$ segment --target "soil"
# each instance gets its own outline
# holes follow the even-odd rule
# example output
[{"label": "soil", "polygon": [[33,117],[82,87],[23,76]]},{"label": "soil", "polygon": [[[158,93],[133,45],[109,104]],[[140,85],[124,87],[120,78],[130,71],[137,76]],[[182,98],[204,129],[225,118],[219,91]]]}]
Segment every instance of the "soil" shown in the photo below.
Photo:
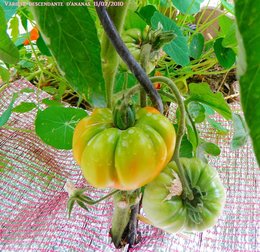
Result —
[{"label": "soil", "polygon": [[[214,92],[218,92],[218,91],[222,93],[225,99],[229,103],[239,101],[239,85],[238,81],[236,77],[236,72],[234,68],[226,73],[222,74],[203,75],[195,75],[187,80],[187,83],[196,83],[207,82],[210,86],[212,91]],[[218,66],[216,66],[211,70],[214,71],[220,71],[222,67]]]}]

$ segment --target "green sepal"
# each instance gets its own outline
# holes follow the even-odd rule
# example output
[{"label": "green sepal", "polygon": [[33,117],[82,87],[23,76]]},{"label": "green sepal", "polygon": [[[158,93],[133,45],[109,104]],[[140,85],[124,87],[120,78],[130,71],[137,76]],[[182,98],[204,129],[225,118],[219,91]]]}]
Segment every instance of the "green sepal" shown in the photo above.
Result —
[{"label": "green sepal", "polygon": [[67,203],[68,214],[69,218],[70,218],[73,207],[75,203],[75,200],[71,198],[70,198]]},{"label": "green sepal", "polygon": [[149,31],[148,36],[148,41],[146,41],[152,45],[152,49],[153,51],[157,51],[162,48],[162,47],[170,42],[174,39],[176,38],[176,34],[172,31],[164,31],[160,28],[154,31]]},{"label": "green sepal", "polygon": [[113,118],[115,127],[120,128],[118,129],[124,130],[128,128],[133,126],[135,123],[135,113],[134,106],[127,101],[123,98],[122,100],[118,100],[118,101],[114,107],[113,112]]},{"label": "green sepal", "polygon": [[76,201],[79,206],[87,211],[89,211],[86,205],[81,201],[78,200]]}]

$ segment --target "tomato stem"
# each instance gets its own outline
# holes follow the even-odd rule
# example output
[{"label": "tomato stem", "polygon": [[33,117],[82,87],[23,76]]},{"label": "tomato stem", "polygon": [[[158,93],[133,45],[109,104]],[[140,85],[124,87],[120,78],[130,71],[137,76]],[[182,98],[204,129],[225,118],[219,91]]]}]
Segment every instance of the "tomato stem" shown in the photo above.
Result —
[{"label": "tomato stem", "polygon": [[[189,112],[187,106],[185,106],[186,114],[187,112],[188,120],[189,120],[193,130],[195,134],[196,142],[196,146],[200,145],[199,144],[200,139],[199,138],[198,132],[195,125],[194,121],[193,121]],[[194,156],[198,155],[197,154],[196,148],[194,148]]]},{"label": "tomato stem", "polygon": [[112,235],[112,240],[116,248],[119,248],[123,246],[126,241],[129,245],[129,247],[136,243],[137,233],[136,228],[137,230],[137,216],[139,209],[139,205],[141,197],[140,196],[140,190],[136,190],[132,192],[125,191],[121,191],[121,193],[114,196],[114,209],[112,221],[112,227],[110,231],[111,237]]},{"label": "tomato stem", "polygon": [[[96,10],[102,25],[107,35],[117,52],[127,65],[136,78],[143,87],[145,91],[150,98],[154,106],[161,112],[163,112],[163,106],[162,101],[160,96],[149,79],[147,75],[140,65],[137,62],[129,51],[119,35],[114,24],[108,14],[104,6],[99,6],[101,7],[96,7]],[[97,0],[97,2],[105,2],[102,0]]]},{"label": "tomato stem", "polygon": [[[199,141],[199,136],[194,122],[191,117],[187,107],[187,105],[185,105],[185,110],[188,118],[187,119],[190,123],[195,134],[196,142],[197,146],[198,145],[200,140]],[[175,102],[176,102],[175,96],[172,95],[172,94],[162,91],[164,90],[159,90],[159,94],[164,96],[170,99]],[[192,151],[194,151],[194,156],[196,156],[196,148]]]},{"label": "tomato stem", "polygon": [[90,205],[92,205],[96,204],[112,196],[113,195],[114,195],[120,192],[120,190],[115,190],[102,197],[97,200],[93,201],[94,202]]},{"label": "tomato stem", "polygon": [[[107,106],[111,108],[112,106],[112,98],[115,80],[116,75],[119,62],[119,57],[114,47],[109,40],[108,36],[104,33],[102,38],[101,45],[102,55],[101,55],[103,62],[102,66],[103,70],[103,75],[105,80],[106,90],[107,102]],[[107,11],[109,12],[109,17],[112,19],[116,29],[119,34],[120,34],[123,28],[124,22],[126,15],[128,7],[129,0],[124,0],[124,6],[115,8],[111,8]],[[98,13],[103,12],[99,9],[103,7],[96,7],[96,9]]]},{"label": "tomato stem", "polygon": [[19,132],[30,133],[34,132],[34,130],[25,129],[13,127],[11,127],[7,125],[3,125],[2,128],[4,128],[8,130],[17,131]]},{"label": "tomato stem", "polygon": [[185,133],[185,127],[186,129],[185,122],[185,117],[186,113],[184,104],[183,99],[177,87],[174,82],[170,79],[166,77],[162,76],[154,76],[156,77],[151,77],[150,80],[154,83],[158,82],[166,84],[171,90],[175,97],[175,101],[177,102],[181,114],[178,126],[178,129],[176,141],[175,152],[174,150],[173,160],[175,160],[177,166],[179,171],[179,176],[183,186],[184,190],[184,196],[191,200],[192,198],[193,200],[193,193],[191,189],[188,181],[185,175],[184,169],[183,168],[179,160],[179,154],[182,138]]},{"label": "tomato stem", "polygon": [[[148,43],[141,46],[140,59],[140,63],[142,67],[147,74],[148,71],[148,67],[150,56],[151,51],[152,47],[149,43]],[[146,94],[144,89],[141,89],[140,92],[140,105],[141,107],[145,107],[146,105]]]}]

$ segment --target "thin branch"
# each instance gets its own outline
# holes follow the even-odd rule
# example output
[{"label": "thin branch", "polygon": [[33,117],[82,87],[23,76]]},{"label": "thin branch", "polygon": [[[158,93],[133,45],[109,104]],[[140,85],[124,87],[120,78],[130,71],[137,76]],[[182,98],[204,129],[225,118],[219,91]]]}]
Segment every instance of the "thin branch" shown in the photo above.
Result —
[{"label": "thin branch", "polygon": [[181,163],[179,158],[179,154],[182,138],[185,133],[185,128],[186,130],[185,123],[185,115],[186,111],[185,110],[185,106],[181,95],[175,83],[170,79],[166,77],[162,76],[155,76],[157,77],[152,77],[150,78],[153,83],[159,82],[162,83],[166,84],[171,90],[174,95],[180,111],[181,116],[178,125],[178,129],[176,142],[175,149],[173,157],[174,162],[175,161],[179,171],[179,175],[183,186],[184,186],[185,193],[185,197],[186,197],[191,200],[194,198],[189,182],[186,177],[184,169]]}]

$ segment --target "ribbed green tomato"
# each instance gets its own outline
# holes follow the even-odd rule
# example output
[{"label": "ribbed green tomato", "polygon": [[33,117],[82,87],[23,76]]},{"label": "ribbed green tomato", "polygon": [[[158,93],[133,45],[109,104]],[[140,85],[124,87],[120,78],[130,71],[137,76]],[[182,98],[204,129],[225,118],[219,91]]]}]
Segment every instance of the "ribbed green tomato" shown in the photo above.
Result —
[{"label": "ribbed green tomato", "polygon": [[187,178],[190,183],[194,196],[194,200],[183,199],[182,195],[178,196],[178,195],[173,196],[172,192],[178,190],[178,184],[176,182],[176,172],[178,175],[178,169],[174,161],[169,163],[159,176],[145,187],[143,199],[143,209],[147,217],[153,224],[155,226],[167,232],[172,233],[183,230],[184,231],[202,231],[214,225],[221,213],[225,202],[225,190],[221,182],[217,172],[214,168],[198,159],[194,158],[181,158],[180,160],[183,166]]},{"label": "ribbed green tomato", "polygon": [[150,106],[137,110],[136,119],[134,126],[122,131],[113,125],[112,114],[111,110],[107,108],[103,108],[95,109],[91,115],[81,120],[75,128],[73,139],[73,150],[74,158],[80,166],[84,176],[89,183],[98,188],[104,188],[109,187],[124,190],[134,190],[152,181],[162,170],[172,157],[175,145],[176,136],[174,128],[170,121],[155,109]]}]

